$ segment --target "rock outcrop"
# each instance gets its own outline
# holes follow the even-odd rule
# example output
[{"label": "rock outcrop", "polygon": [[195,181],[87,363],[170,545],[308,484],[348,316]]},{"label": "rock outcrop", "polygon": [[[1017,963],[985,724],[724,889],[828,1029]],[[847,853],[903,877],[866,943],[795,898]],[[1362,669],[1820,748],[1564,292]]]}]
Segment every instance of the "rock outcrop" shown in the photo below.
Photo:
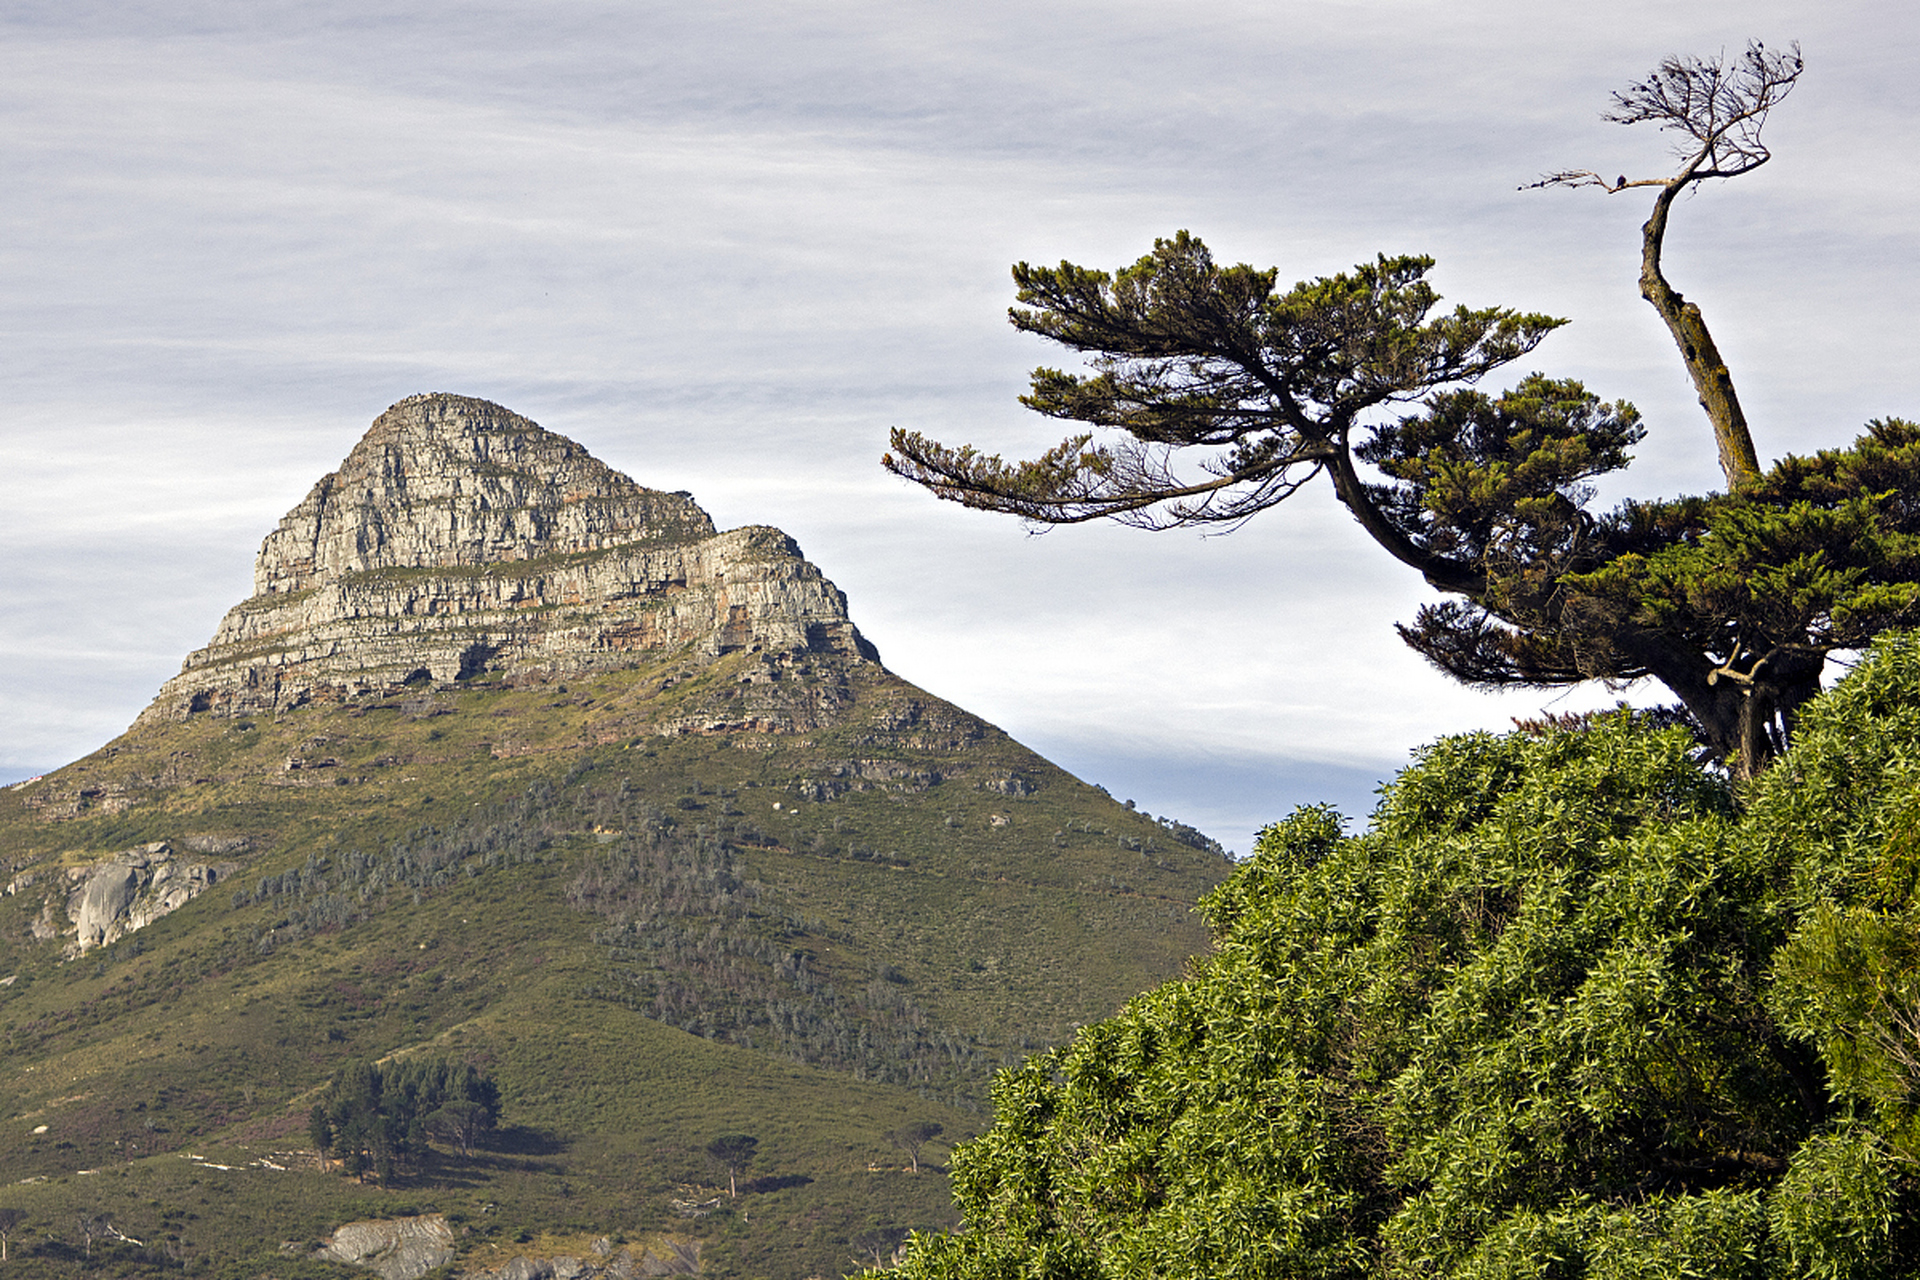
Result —
[{"label": "rock outcrop", "polygon": [[543,1258],[518,1256],[498,1268],[462,1271],[458,1280],[651,1280],[659,1277],[700,1275],[700,1241],[659,1238],[646,1247],[627,1247],[614,1251],[609,1241],[598,1241],[591,1257],[563,1255]]},{"label": "rock outcrop", "polygon": [[340,1226],[311,1257],[370,1269],[386,1280],[417,1280],[454,1259],[453,1232],[443,1215],[432,1214],[415,1217],[353,1222]]},{"label": "rock outcrop", "polygon": [[228,612],[209,646],[190,655],[140,720],[176,720],[201,712],[240,717],[389,692],[410,684],[450,684],[488,673],[559,675],[614,669],[684,646],[707,658],[742,649],[838,653],[859,661],[878,658],[847,618],[845,599],[778,529],[751,527],[720,533],[687,494],[652,491],[597,461],[578,445],[490,402],[437,393],[405,399],[381,415],[337,471],[323,478],[264,541],[256,561],[254,595]]},{"label": "rock outcrop", "polygon": [[[608,1237],[595,1241],[584,1255],[516,1256],[497,1267],[460,1270],[458,1280],[635,1280],[700,1274],[700,1241],[687,1238],[662,1235],[641,1244],[616,1247]],[[456,1257],[455,1236],[445,1217],[437,1213],[411,1217],[365,1220],[342,1224],[310,1257],[365,1268],[388,1280],[417,1280]]]},{"label": "rock outcrop", "polygon": [[[31,927],[33,935],[46,941],[69,933],[66,955],[69,959],[114,942],[166,916],[238,869],[235,863],[191,863],[178,858],[170,842],[161,841],[122,851],[94,864],[69,867],[62,872],[28,871],[18,874],[4,887],[7,895],[27,893],[40,886],[49,889],[41,913]],[[233,852],[245,842],[219,842],[216,852]],[[63,907],[68,923],[64,931],[55,919],[56,906]]]}]

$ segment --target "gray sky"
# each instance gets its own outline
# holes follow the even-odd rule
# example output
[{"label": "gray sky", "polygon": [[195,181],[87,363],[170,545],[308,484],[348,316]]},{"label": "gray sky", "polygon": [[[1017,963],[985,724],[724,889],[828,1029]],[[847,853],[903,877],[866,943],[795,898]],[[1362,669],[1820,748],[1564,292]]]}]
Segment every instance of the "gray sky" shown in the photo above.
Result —
[{"label": "gray sky", "polygon": [[[1288,281],[1334,272],[1382,251],[1431,253],[1449,301],[1549,311],[1574,320],[1524,363],[1637,402],[1651,427],[1635,469],[1602,498],[1714,488],[1712,443],[1663,328],[1634,291],[1644,194],[1515,190],[1548,168],[1664,173],[1661,135],[1600,122],[1607,95],[1670,55],[1800,39],[1810,69],[1768,129],[1774,163],[1683,204],[1670,237],[1669,276],[1707,311],[1767,456],[1846,442],[1873,415],[1920,416],[1915,310],[1919,10],[1907,3],[1526,3],[1423,0],[761,3],[0,2],[0,509],[8,536],[0,568],[0,776],[17,777],[78,757],[118,732],[245,593],[259,539],[392,401],[429,389],[489,397],[573,438],[647,485],[690,489],[721,525],[781,526],[848,593],[855,619],[898,673],[996,722],[1076,773],[1246,850],[1258,825],[1321,797],[1364,816],[1373,785],[1423,740],[1537,711],[1548,695],[1492,697],[1451,687],[1393,636],[1425,588],[1369,545],[1321,489],[1227,538],[1083,527],[1030,536],[1017,523],[940,504],[877,467],[892,424],[1027,457],[1065,433],[1016,405],[1029,368],[1064,356],[1005,325],[1013,260],[1123,266],[1179,227]],[[1595,689],[1562,698],[1560,709],[1611,701]]]}]

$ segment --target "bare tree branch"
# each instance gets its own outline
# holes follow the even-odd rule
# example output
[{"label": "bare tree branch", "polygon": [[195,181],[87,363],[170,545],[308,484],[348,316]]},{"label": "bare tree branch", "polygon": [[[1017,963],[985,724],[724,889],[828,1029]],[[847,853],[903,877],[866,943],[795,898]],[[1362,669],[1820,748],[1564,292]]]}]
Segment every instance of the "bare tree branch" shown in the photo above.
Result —
[{"label": "bare tree branch", "polygon": [[1593,170],[1565,170],[1546,175],[1522,189],[1597,187],[1611,194],[1637,187],[1658,187],[1654,208],[1643,228],[1641,291],[1669,328],[1714,431],[1722,471],[1730,488],[1754,481],[1760,473],[1757,452],[1730,374],[1696,304],[1686,301],[1662,274],[1661,259],[1668,216],[1679,193],[1709,178],[1731,178],[1753,171],[1772,158],[1760,135],[1771,110],[1789,95],[1805,67],[1796,41],[1780,52],[1753,40],[1736,60],[1669,56],[1646,79],[1612,95],[1614,106],[1602,118],[1620,124],[1655,123],[1660,129],[1681,134],[1672,147],[1680,168],[1667,177],[1630,179],[1623,174],[1610,181]]},{"label": "bare tree branch", "polygon": [[1667,57],[1648,78],[1613,95],[1614,106],[1602,118],[1621,125],[1653,121],[1658,127],[1686,135],[1673,144],[1673,152],[1692,182],[1709,177],[1735,177],[1767,162],[1771,154],[1760,139],[1769,112],[1791,92],[1805,66],[1796,41],[1784,51],[1769,51],[1761,41],[1751,41],[1737,60]]}]

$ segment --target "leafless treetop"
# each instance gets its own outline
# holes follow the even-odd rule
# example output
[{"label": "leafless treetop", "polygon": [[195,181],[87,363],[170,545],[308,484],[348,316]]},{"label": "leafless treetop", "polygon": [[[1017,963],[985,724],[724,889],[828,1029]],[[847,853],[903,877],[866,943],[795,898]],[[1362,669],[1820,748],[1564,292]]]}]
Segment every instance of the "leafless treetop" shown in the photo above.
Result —
[{"label": "leafless treetop", "polygon": [[1612,182],[1590,170],[1551,173],[1529,186],[1598,186],[1610,191],[1641,186],[1685,185],[1709,178],[1729,178],[1752,171],[1771,158],[1760,136],[1769,112],[1791,92],[1804,68],[1797,41],[1783,51],[1768,49],[1761,41],[1752,41],[1736,59],[1669,56],[1645,79],[1613,94],[1613,106],[1602,118],[1625,125],[1653,121],[1661,128],[1685,135],[1674,142],[1674,154],[1681,163],[1679,171],[1668,177],[1629,180],[1623,175]]}]

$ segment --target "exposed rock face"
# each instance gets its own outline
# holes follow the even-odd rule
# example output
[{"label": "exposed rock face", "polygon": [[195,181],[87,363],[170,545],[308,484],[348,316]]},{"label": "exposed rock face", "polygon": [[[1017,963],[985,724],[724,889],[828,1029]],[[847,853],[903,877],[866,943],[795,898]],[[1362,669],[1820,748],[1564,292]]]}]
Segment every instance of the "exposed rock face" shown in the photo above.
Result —
[{"label": "exposed rock face", "polygon": [[547,1258],[516,1257],[500,1268],[463,1271],[458,1280],[645,1280],[656,1277],[700,1275],[700,1241],[662,1238],[645,1247],[621,1248],[616,1254],[606,1240],[597,1243],[594,1257],[559,1256]]},{"label": "exposed rock face", "polygon": [[[178,859],[170,843],[163,840],[117,853],[103,862],[52,873],[55,892],[49,894],[38,919],[30,926],[35,937],[48,941],[63,932],[55,922],[54,908],[62,898],[72,937],[65,948],[68,959],[109,944],[164,917],[238,869],[236,864],[188,863]],[[4,888],[7,895],[27,892],[49,877],[48,872],[28,871],[15,876]],[[232,852],[245,842],[223,842],[219,852]]]},{"label": "exposed rock face", "polygon": [[354,1222],[340,1226],[312,1257],[375,1270],[384,1280],[416,1280],[453,1259],[453,1233],[443,1215],[432,1214],[416,1217]]},{"label": "exposed rock face", "polygon": [[878,659],[847,618],[844,598],[780,531],[758,526],[717,534],[708,516],[684,494],[649,490],[594,459],[579,446],[494,403],[436,393],[410,397],[382,414],[336,472],[325,477],[264,541],[255,564],[255,595],[226,614],[209,646],[192,654],[140,719],[179,719],[201,711],[239,717],[388,691],[411,682],[449,683],[487,672],[566,674],[632,665],[638,656],[690,645],[710,657],[735,650],[838,652],[854,659]]},{"label": "exposed rock face", "polygon": [[[311,1257],[366,1268],[389,1280],[415,1280],[455,1259],[454,1235],[444,1216],[436,1213],[412,1217],[358,1221],[341,1225]],[[459,1280],[644,1280],[651,1277],[700,1275],[700,1241],[661,1235],[645,1244],[616,1249],[604,1238],[593,1245],[592,1256],[516,1257],[498,1268],[461,1271]]]}]

